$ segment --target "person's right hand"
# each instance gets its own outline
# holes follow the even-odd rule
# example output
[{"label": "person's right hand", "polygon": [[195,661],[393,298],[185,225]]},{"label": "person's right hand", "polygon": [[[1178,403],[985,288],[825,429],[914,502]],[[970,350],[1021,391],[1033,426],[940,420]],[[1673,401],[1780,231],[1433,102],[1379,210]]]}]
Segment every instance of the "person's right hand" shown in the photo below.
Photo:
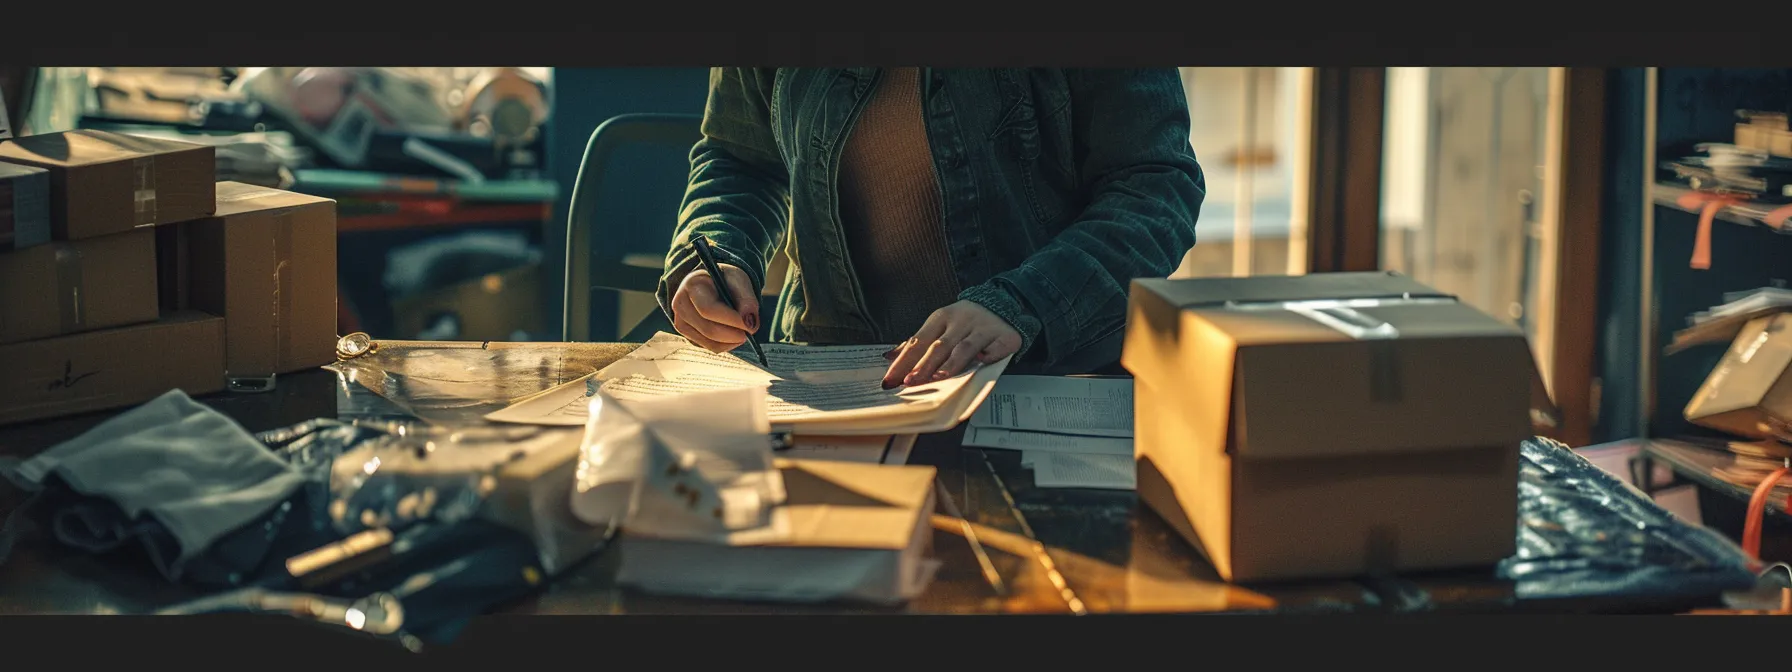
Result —
[{"label": "person's right hand", "polygon": [[718,264],[738,311],[729,308],[716,293],[716,284],[706,269],[699,268],[687,274],[676,290],[672,303],[675,330],[689,340],[713,352],[722,353],[730,351],[745,343],[751,333],[756,333],[759,325],[759,302],[748,275],[740,268],[727,264]]}]

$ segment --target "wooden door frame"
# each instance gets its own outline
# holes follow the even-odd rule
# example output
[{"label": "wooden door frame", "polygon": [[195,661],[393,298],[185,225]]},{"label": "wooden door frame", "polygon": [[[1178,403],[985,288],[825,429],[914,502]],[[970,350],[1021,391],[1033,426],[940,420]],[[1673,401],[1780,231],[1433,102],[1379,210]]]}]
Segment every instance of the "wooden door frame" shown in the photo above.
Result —
[{"label": "wooden door frame", "polygon": [[1383,129],[1385,122],[1386,68],[1318,67],[1313,69],[1309,197],[1307,201],[1307,273],[1379,270],[1380,266]]},{"label": "wooden door frame", "polygon": [[1552,84],[1560,91],[1551,107],[1551,123],[1560,125],[1556,133],[1555,169],[1550,175],[1555,196],[1547,214],[1555,216],[1555,226],[1545,228],[1557,238],[1553,254],[1546,253],[1547,271],[1554,274],[1552,299],[1543,307],[1554,332],[1547,342],[1552,396],[1560,413],[1553,437],[1572,446],[1585,446],[1591,439],[1601,398],[1595,360],[1598,341],[1598,315],[1600,236],[1603,213],[1608,70],[1601,68],[1568,67],[1552,73]]}]

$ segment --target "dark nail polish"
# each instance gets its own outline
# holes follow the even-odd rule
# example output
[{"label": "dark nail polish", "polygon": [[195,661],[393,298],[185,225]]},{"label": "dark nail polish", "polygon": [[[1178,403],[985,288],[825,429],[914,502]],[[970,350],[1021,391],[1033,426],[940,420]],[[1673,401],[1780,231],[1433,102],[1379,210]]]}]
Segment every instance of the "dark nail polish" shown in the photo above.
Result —
[{"label": "dark nail polish", "polygon": [[882,384],[882,389],[886,390],[890,390],[900,386],[900,383],[895,381],[885,380]]},{"label": "dark nail polish", "polygon": [[898,356],[899,349],[892,349],[882,354],[883,358],[888,361],[892,361]]}]

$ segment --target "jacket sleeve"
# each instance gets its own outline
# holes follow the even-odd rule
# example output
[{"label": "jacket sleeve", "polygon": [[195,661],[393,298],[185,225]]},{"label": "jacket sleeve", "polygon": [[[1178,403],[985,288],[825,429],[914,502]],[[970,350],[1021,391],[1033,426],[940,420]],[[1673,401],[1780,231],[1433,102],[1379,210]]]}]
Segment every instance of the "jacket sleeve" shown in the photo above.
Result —
[{"label": "jacket sleeve", "polygon": [[718,262],[739,266],[751,279],[755,292],[764,287],[767,264],[783,241],[789,209],[788,174],[774,138],[770,106],[774,69],[744,68],[712,68],[701,138],[691,151],[689,180],[656,296],[668,319],[672,319],[671,298],[684,276],[701,264],[688,243],[694,235],[703,234],[713,242]]},{"label": "jacket sleeve", "polygon": [[1016,268],[996,275],[989,282],[964,290],[959,298],[976,302],[1002,317],[1023,336],[1021,355],[1048,364],[1061,362],[1084,348],[1110,339],[1125,326],[1130,280],[1139,277],[1163,277],[1173,273],[1195,241],[1195,225],[1205,193],[1204,177],[1190,144],[1190,115],[1180,77],[1174,68],[1140,70],[1094,69],[1068,71],[1075,154],[1087,204],[1073,223]]}]

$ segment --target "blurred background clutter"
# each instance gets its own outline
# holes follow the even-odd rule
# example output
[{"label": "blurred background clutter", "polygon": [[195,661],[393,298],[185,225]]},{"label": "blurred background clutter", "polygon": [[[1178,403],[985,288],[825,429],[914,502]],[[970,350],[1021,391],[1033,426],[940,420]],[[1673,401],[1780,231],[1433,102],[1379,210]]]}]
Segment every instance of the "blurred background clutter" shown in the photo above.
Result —
[{"label": "blurred background clutter", "polygon": [[[682,191],[688,138],[703,110],[708,72],[700,68],[99,67],[38,69],[28,86],[25,118],[13,122],[28,134],[93,128],[214,145],[219,178],[325,196],[340,202],[340,331],[366,331],[380,338],[558,340],[566,334],[600,341],[621,338],[656,309],[642,285],[659,264]],[[1540,269],[1547,231],[1541,216],[1547,174],[1546,121],[1552,94],[1549,68],[1391,68],[1382,73],[1380,262],[1519,324],[1547,342],[1548,323],[1535,318],[1552,291]],[[1191,105],[1191,142],[1205,169],[1209,192],[1199,222],[1199,242],[1178,272],[1184,276],[1308,273],[1317,120],[1330,101],[1315,100],[1315,68],[1180,68]],[[571,217],[591,228],[574,241],[592,249],[571,271],[593,290],[565,307],[567,222]],[[591,140],[603,122],[666,114],[612,125],[605,143]],[[579,213],[572,211],[583,167],[588,195]]]}]

